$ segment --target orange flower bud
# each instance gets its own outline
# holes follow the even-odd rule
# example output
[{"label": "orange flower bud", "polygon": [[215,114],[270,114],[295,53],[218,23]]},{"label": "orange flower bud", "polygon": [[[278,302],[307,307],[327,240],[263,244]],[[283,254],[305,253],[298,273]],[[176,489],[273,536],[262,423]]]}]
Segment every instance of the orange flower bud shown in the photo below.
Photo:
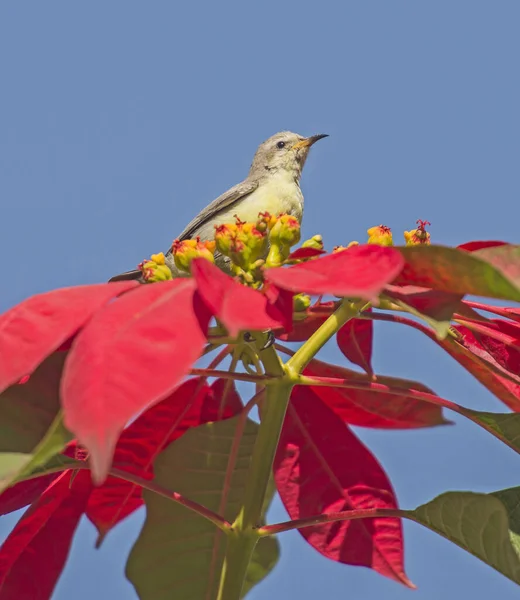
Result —
[{"label": "orange flower bud", "polygon": [[182,241],[176,240],[173,243],[172,248],[175,264],[179,270],[186,272],[190,272],[190,265],[193,259],[198,258],[203,258],[214,263],[214,254],[216,245],[216,241],[211,241],[201,242],[198,236],[195,240],[191,239]]},{"label": "orange flower bud", "polygon": [[215,241],[217,250],[222,254],[229,257],[231,250],[231,246],[236,235],[237,229],[237,225],[232,223],[215,226]]},{"label": "orange flower bud", "polygon": [[393,246],[393,242],[391,230],[389,227],[382,225],[369,228],[367,231],[369,237],[367,243],[370,244],[374,244],[384,246]]},{"label": "orange flower bud", "polygon": [[231,247],[231,258],[233,262],[248,271],[256,261],[264,256],[267,250],[268,241],[266,232],[259,231],[254,223],[240,223],[237,228],[236,236]]}]

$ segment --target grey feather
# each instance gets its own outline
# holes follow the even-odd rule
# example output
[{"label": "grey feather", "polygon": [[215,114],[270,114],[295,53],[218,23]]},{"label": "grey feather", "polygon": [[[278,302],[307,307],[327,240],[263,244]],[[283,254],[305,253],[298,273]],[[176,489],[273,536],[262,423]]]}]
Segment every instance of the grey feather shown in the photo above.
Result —
[{"label": "grey feather", "polygon": [[259,180],[249,178],[234,186],[214,200],[191,221],[179,236],[180,241],[197,236],[197,231],[223,209],[231,207],[235,203],[243,199],[255,190],[259,184]]}]

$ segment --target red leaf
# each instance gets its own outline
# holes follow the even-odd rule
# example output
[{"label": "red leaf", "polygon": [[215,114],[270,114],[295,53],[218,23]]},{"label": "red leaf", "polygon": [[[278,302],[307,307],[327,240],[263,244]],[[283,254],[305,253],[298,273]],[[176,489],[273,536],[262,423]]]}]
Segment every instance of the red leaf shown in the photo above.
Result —
[{"label": "red leaf", "polygon": [[92,314],[116,296],[138,285],[135,281],[65,288],[30,297],[0,316],[0,355],[3,359],[0,363],[0,392],[18,381],[25,375],[29,374],[49,355],[85,324]]},{"label": "red leaf", "polygon": [[71,481],[71,471],[66,471],[48,487],[39,500],[32,504],[17,524],[0,549],[0,600],[28,599],[33,600],[49,600],[62,570],[69,551],[73,536],[88,499],[91,487],[89,473],[81,472]]},{"label": "red leaf", "polygon": [[3,491],[0,495],[0,515],[4,515],[22,508],[30,504],[36,500],[60,474],[50,474],[25,481],[22,481]]},{"label": "red leaf", "polygon": [[171,393],[201,354],[210,316],[196,294],[194,280],[178,279],[172,281],[142,286],[105,307],[97,313],[76,338],[67,360],[62,382],[62,391],[65,425],[89,451],[94,482],[100,484],[108,473],[117,439],[124,426],[138,413]]},{"label": "red leaf", "polygon": [[215,316],[226,326],[230,335],[235,337],[240,331],[249,330],[262,330],[282,327],[290,329],[292,322],[292,302],[288,307],[286,301],[287,295],[275,294],[273,289],[270,294],[276,301],[270,302],[267,295],[242,285],[229,276],[205,259],[195,259],[191,264],[192,274],[198,286],[198,291],[211,312]]},{"label": "red leaf", "polygon": [[506,242],[498,241],[474,241],[468,242],[457,246],[457,248],[470,252],[472,252],[486,248],[501,246],[507,244]]},{"label": "red leaf", "polygon": [[[486,387],[512,410],[520,413],[520,384],[513,381],[507,376],[508,372],[482,344],[469,328],[458,325],[454,327],[463,337],[462,342],[446,343],[441,343],[443,348]],[[500,370],[506,371],[506,376],[500,374]]]},{"label": "red leaf", "polygon": [[[294,342],[305,341],[322,325],[334,309],[335,302],[331,301],[318,304],[308,309],[307,312],[308,316],[302,320],[293,320],[292,329],[290,332],[285,331],[276,333],[276,337],[285,341]],[[320,309],[324,310],[320,314]]]},{"label": "red leaf", "polygon": [[488,335],[477,332],[476,336],[484,347],[503,368],[507,370],[509,374],[520,380],[520,329],[507,322],[496,319],[492,322],[498,325],[497,329]]},{"label": "red leaf", "polygon": [[[225,406],[220,408],[225,380],[216,380],[210,389],[199,377],[187,381],[170,396],[146,411],[135,420],[121,435],[114,454],[114,467],[151,479],[153,475],[153,462],[156,456],[171,443],[180,437],[189,429],[208,422],[229,418],[237,414],[243,406],[231,380]],[[117,478],[109,476],[103,485],[93,489],[87,507],[87,515],[99,531],[98,546],[109,530],[143,504],[141,487]]]},{"label": "red leaf", "polygon": [[486,311],[512,320],[520,323],[520,308],[512,307],[501,307],[470,301],[464,301],[464,305],[472,309],[476,309]]},{"label": "red leaf", "polygon": [[438,321],[450,321],[454,313],[462,310],[462,302],[463,295],[459,294],[453,294],[446,292],[408,285],[402,286],[389,285],[385,289],[385,294],[391,298],[400,300],[413,308],[422,314],[430,317]]},{"label": "red leaf", "polygon": [[[276,484],[282,500],[291,518],[295,519],[348,510],[377,508],[396,509],[397,503],[393,489],[381,466],[370,452],[331,410],[302,388],[298,394],[292,398],[283,428],[274,466]],[[369,567],[384,575],[410,587],[414,587],[405,575],[403,564],[403,542],[401,521],[395,518],[376,518],[336,522],[302,529],[300,533],[313,547],[326,557],[342,563]]]},{"label": "red leaf", "polygon": [[265,278],[279,287],[296,293],[303,292],[310,294],[332,294],[337,296],[358,297],[368,300],[374,300],[388,283],[396,277],[404,265],[404,259],[396,249],[374,245],[360,245],[304,263],[287,268],[282,267],[265,270]]},{"label": "red leaf", "polygon": [[520,386],[508,377],[499,374],[502,367],[484,348],[469,329],[458,324],[453,327],[463,336],[461,342],[449,339],[439,340],[430,328],[418,323],[413,323],[413,327],[421,331],[442,348],[496,396],[514,411],[520,412]]},{"label": "red leaf", "polygon": [[[309,376],[338,378],[355,383],[365,383],[368,389],[358,390],[338,387],[310,386],[311,390],[346,423],[358,426],[388,429],[408,429],[434,426],[450,423],[443,418],[442,408],[413,397],[413,390],[433,394],[432,390],[418,382],[397,378],[378,375],[376,384],[367,376],[339,366],[325,363],[314,359],[304,370],[304,374]],[[392,389],[410,390],[410,396],[399,395]],[[377,385],[386,385],[388,389],[383,392]]]},{"label": "red leaf", "polygon": [[373,371],[371,364],[373,337],[373,323],[371,320],[357,319],[350,319],[338,332],[336,337],[339,348],[346,358],[363,369],[367,374],[372,375]]},{"label": "red leaf", "polygon": [[311,258],[326,254],[325,250],[315,248],[307,247],[301,247],[292,252],[288,257],[288,261],[293,261]]}]

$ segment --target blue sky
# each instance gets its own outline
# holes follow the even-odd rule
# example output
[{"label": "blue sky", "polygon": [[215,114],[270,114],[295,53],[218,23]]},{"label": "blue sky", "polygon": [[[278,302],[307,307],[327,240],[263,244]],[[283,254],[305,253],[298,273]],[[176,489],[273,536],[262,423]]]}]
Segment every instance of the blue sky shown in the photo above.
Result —
[{"label": "blue sky", "polygon": [[[364,241],[366,228],[382,223],[393,227],[395,240],[419,218],[432,221],[432,240],[448,245],[476,239],[501,239],[518,243],[519,192],[520,80],[518,74],[520,5],[517,0],[353,1],[174,2],[109,1],[0,3],[0,195],[2,211],[0,247],[5,266],[0,298],[1,312],[29,295],[62,286],[98,282],[131,267],[153,252],[164,250],[200,208],[245,176],[257,145],[281,128],[307,135],[324,132],[331,135],[312,150],[301,184],[306,198],[303,235],[323,234],[328,248],[355,239]],[[313,552],[294,531],[281,536],[282,560],[272,575],[249,595],[251,599],[377,598],[426,600],[495,597],[506,600],[518,597],[518,587],[479,561],[418,525],[405,524],[406,570],[419,589],[414,593],[368,570],[337,565]],[[416,432],[357,431],[389,472],[403,507],[413,507],[448,489],[490,491],[518,484],[518,458],[480,430],[454,417],[457,426]],[[378,372],[420,379],[445,397],[476,409],[506,410],[420,334],[377,323],[375,365]],[[82,524],[65,572],[53,599],[137,598],[123,574],[124,561],[143,520],[139,513],[111,534],[100,552],[93,549],[95,534],[90,524]],[[344,360],[332,345],[322,355],[331,362]],[[278,502],[269,515],[272,522],[286,519]],[[0,522],[0,534],[6,535],[14,520],[8,516]]]}]

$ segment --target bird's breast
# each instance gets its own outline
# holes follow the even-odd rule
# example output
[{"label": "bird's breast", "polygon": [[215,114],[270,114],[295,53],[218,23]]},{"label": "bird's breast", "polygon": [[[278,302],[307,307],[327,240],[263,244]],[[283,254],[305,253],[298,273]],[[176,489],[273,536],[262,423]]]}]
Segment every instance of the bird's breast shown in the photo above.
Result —
[{"label": "bird's breast", "polygon": [[261,183],[258,188],[244,198],[227,208],[221,211],[212,218],[209,223],[205,223],[197,232],[201,239],[213,239],[215,225],[235,222],[235,214],[244,222],[256,222],[259,212],[268,212],[274,215],[285,213],[293,215],[301,222],[303,213],[303,195],[299,186],[294,180],[289,182],[280,178],[274,178]]},{"label": "bird's breast", "polygon": [[268,212],[274,215],[282,213],[289,213],[297,218],[301,221],[303,210],[303,196],[299,186],[294,180],[288,181],[282,178],[272,178],[259,185],[257,189],[233,207],[230,212],[238,214],[241,220],[246,221],[256,221],[258,217],[258,212]]}]

